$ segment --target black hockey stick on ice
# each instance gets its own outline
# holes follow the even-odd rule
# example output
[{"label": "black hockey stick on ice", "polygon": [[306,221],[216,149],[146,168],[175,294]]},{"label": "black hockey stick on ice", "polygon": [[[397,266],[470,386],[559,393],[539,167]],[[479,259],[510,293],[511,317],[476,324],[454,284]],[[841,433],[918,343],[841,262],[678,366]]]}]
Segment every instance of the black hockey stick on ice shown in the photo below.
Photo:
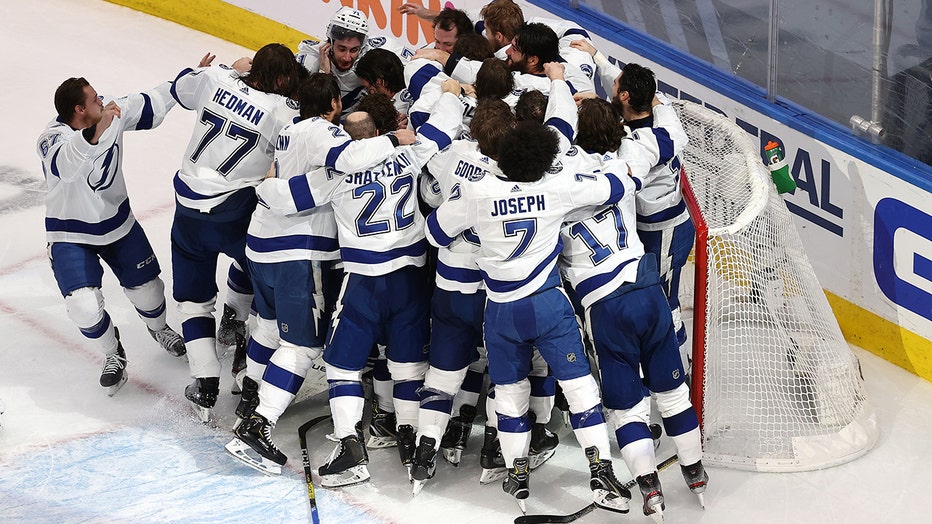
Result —
[{"label": "black hockey stick on ice", "polygon": [[[540,514],[538,515],[525,515],[515,518],[514,524],[554,524],[571,523],[593,511],[597,506],[593,503],[592,503],[571,514],[565,515]],[[658,471],[662,471],[674,464],[678,459],[676,453],[669,458],[660,463],[657,467]],[[624,487],[629,489],[636,485],[636,480],[632,479],[625,483]]]},{"label": "black hockey stick on ice", "polygon": [[299,442],[301,450],[308,496],[311,512],[311,519],[313,524],[320,524],[319,516],[317,507],[315,489],[313,484],[312,473],[306,439],[306,433],[313,427],[321,422],[330,419],[330,415],[323,415],[312,419],[302,425],[298,428]]}]

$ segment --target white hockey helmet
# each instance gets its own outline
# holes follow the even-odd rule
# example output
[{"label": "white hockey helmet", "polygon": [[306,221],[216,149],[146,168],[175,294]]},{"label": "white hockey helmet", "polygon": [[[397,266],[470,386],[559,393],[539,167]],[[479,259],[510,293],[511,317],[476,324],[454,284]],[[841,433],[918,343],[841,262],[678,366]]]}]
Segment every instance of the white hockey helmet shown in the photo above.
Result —
[{"label": "white hockey helmet", "polygon": [[343,6],[337,12],[330,21],[327,28],[327,37],[333,40],[341,40],[352,37],[357,37],[364,42],[368,32],[368,22],[364,14],[360,11],[351,7]]}]

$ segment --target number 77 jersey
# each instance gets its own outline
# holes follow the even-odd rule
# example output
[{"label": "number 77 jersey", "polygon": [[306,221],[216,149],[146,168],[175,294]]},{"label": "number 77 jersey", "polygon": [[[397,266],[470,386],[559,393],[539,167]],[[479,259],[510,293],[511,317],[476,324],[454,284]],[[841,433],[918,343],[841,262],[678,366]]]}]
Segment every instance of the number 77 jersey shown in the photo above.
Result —
[{"label": "number 77 jersey", "polygon": [[297,104],[283,96],[254,89],[243,82],[237,72],[224,66],[183,71],[174,82],[171,93],[181,106],[197,112],[197,119],[191,139],[185,151],[181,169],[175,177],[174,184],[178,200],[183,206],[205,212],[209,211],[221,203],[235,190],[255,186],[264,178],[272,162],[277,138],[283,127],[295,121],[298,116]]},{"label": "number 77 jersey", "polygon": [[626,176],[627,164],[618,163],[619,170],[606,169],[604,173],[575,173],[568,171],[558,162],[540,181],[521,184],[495,175],[485,175],[479,180],[454,188],[453,195],[427,218],[427,238],[436,246],[449,245],[459,233],[471,226],[477,231],[481,243],[478,263],[490,300],[501,303],[514,301],[528,296],[543,289],[560,285],[555,265],[563,247],[560,238],[560,230],[566,215],[585,207],[618,202],[624,195],[626,189],[619,176]]}]

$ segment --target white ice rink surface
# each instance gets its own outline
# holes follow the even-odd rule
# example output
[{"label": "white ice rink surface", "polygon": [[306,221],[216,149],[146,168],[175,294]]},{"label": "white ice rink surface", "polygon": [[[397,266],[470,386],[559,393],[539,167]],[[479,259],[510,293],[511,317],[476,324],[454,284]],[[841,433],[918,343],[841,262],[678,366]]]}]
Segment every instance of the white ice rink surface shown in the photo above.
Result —
[{"label": "white ice rink surface", "polygon": [[[54,114],[52,95],[59,82],[70,76],[85,76],[101,94],[119,95],[144,90],[172,77],[210,51],[227,64],[250,51],[156,18],[96,0],[6,0],[0,3],[0,63],[5,76],[0,103],[4,124],[0,130],[0,397],[8,407],[0,431],[0,522],[308,522],[309,512],[295,427],[326,410],[323,398],[314,398],[287,411],[272,435],[290,459],[281,477],[267,477],[235,461],[224,452],[237,398],[229,394],[230,375],[222,377],[219,429],[196,424],[182,395],[189,380],[186,363],[169,357],[153,343],[109,272],[103,285],[110,314],[120,330],[129,361],[127,385],[113,399],[97,384],[102,358],[69,321],[46,259],[43,220],[41,167],[34,151],[35,139]],[[932,521],[932,384],[857,348],[882,433],[875,449],[853,463],[813,473],[759,474],[711,468],[706,510],[701,510],[675,467],[661,473],[667,501],[666,522],[747,523],[770,522],[868,523]],[[371,452],[371,483],[339,490],[316,490],[322,522],[451,523],[509,523],[519,514],[513,501],[497,485],[479,486],[478,449],[482,441],[478,426],[459,470],[441,461],[436,477],[413,500],[395,449]],[[177,107],[159,129],[126,134],[124,167],[133,207],[159,255],[165,281],[170,282],[169,233],[173,207],[171,180],[194,124],[194,114]],[[587,504],[589,494],[583,454],[566,428],[558,430],[563,442],[555,458],[532,475],[529,513],[569,513]],[[640,496],[636,494],[628,516],[597,511],[579,520],[583,523],[652,521],[639,513]],[[334,445],[323,438],[328,428],[322,425],[309,434],[312,465],[320,466]],[[168,322],[178,329],[178,315],[170,301]],[[629,478],[616,451],[615,463],[619,478]],[[660,455],[670,454],[665,443]]]}]

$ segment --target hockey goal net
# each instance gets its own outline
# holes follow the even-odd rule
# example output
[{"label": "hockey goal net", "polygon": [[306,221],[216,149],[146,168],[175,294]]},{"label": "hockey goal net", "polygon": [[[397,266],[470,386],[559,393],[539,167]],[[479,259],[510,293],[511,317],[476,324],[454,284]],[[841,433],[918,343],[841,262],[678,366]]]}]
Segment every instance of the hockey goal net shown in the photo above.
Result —
[{"label": "hockey goal net", "polygon": [[761,471],[801,471],[818,469],[847,462],[867,452],[878,439],[875,415],[868,401],[858,362],[844,339],[808,259],[787,208],[775,188],[756,148],[747,133],[727,118],[691,102],[675,102],[690,142],[681,157],[685,172],[684,194],[697,230],[693,279],[685,269],[680,299],[685,308],[692,302],[693,402],[700,416],[705,462],[720,466]]}]

